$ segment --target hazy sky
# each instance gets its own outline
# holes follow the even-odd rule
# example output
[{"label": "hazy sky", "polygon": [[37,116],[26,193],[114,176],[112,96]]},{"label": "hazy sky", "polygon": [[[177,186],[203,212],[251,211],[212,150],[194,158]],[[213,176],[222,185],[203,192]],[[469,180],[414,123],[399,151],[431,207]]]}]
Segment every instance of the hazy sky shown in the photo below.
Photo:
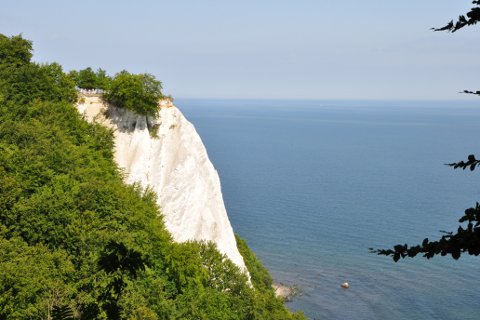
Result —
[{"label": "hazy sky", "polygon": [[480,69],[480,26],[467,28],[454,34],[432,32],[429,28],[441,26],[473,6],[470,0],[416,0],[404,1],[382,0],[237,0],[112,1],[74,1],[2,0],[0,8],[0,32],[9,35],[21,34],[34,42],[34,60],[41,62],[59,62],[68,70],[89,67],[106,69],[111,75],[125,68],[132,72],[147,72],[153,74],[164,83],[165,92],[179,98],[377,99],[476,99],[456,92],[462,89],[480,89],[478,73]]}]

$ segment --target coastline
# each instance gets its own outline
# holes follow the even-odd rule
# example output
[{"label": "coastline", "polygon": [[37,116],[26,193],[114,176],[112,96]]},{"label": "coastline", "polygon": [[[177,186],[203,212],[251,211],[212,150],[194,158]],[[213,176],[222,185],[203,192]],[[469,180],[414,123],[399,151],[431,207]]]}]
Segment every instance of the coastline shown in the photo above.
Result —
[{"label": "coastline", "polygon": [[282,283],[275,283],[271,286],[274,290],[276,297],[284,299],[286,301],[291,301],[293,297],[299,294],[299,290],[296,286],[292,286],[286,285]]}]

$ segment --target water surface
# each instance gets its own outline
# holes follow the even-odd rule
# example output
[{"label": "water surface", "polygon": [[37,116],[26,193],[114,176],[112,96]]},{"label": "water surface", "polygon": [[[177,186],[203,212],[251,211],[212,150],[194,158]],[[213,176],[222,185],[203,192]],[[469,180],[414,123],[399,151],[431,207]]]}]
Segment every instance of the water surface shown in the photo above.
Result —
[{"label": "water surface", "polygon": [[[478,132],[480,120],[480,108],[462,103],[390,102],[177,100],[177,104],[196,127],[220,176],[225,202],[234,230],[244,238],[269,270],[276,281],[299,286],[303,294],[287,305],[294,310],[302,310],[313,319],[479,319],[480,258],[465,256],[457,262],[450,258],[410,259],[395,263],[389,258],[369,253],[368,247],[382,248],[399,243],[417,244],[427,237],[434,239],[440,236],[439,230],[455,230],[465,208],[473,206],[479,198],[480,172],[455,171],[442,164],[465,159],[470,154],[479,151]],[[340,284],[347,280],[351,286],[348,290],[341,289]]]}]

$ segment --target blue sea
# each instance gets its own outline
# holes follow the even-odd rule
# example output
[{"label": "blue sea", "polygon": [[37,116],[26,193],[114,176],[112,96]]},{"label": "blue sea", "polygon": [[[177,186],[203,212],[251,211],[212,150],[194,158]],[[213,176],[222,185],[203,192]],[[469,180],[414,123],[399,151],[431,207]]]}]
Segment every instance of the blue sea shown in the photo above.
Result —
[{"label": "blue sea", "polygon": [[[462,212],[480,200],[480,172],[454,170],[443,164],[466,159],[471,152],[480,155],[480,104],[463,102],[328,101],[180,100],[175,102],[197,129],[221,178],[224,199],[234,231],[245,239],[271,273],[276,282],[298,286],[302,293],[286,305],[293,310],[302,310],[312,319],[480,319],[480,257],[463,256],[458,261],[445,257],[407,259],[394,263],[391,258],[370,253],[368,248],[387,248],[399,243],[419,244],[425,237],[432,239],[440,237],[440,230],[455,231]],[[344,281],[350,282],[350,289],[339,288]]]}]

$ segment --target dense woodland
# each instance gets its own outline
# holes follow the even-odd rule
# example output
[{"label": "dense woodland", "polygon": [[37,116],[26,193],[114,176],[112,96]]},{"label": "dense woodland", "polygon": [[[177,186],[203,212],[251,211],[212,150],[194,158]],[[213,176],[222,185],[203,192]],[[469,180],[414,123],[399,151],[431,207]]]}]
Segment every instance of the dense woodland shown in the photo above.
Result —
[{"label": "dense woodland", "polygon": [[[77,72],[65,73],[57,63],[41,64],[32,62],[32,43],[19,36],[8,37],[0,34],[0,319],[304,319],[303,314],[291,314],[273,293],[270,276],[243,240],[238,239],[240,250],[250,271],[253,288],[248,284],[246,276],[229,260],[218,252],[213,244],[192,242],[175,244],[164,227],[156,202],[156,195],[135,185],[124,185],[121,173],[114,162],[112,132],[97,124],[87,123],[79,114],[74,105],[78,97],[76,87],[90,87],[78,83]],[[154,85],[153,95],[160,94],[161,83],[137,74],[134,78]],[[100,71],[100,78],[107,79],[104,72]]]}]

